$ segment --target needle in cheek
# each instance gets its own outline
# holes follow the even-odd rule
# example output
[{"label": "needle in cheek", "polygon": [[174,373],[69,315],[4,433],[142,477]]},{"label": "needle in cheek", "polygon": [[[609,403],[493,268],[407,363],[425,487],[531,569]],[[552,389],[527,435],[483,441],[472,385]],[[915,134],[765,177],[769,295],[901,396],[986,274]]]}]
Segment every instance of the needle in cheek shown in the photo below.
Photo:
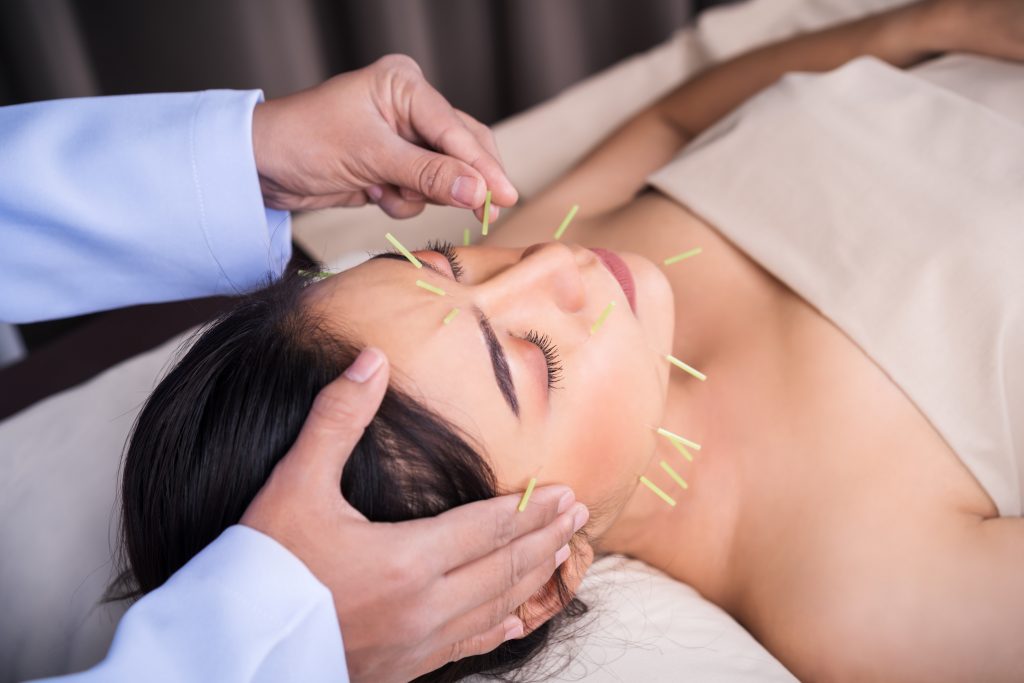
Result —
[{"label": "needle in cheek", "polygon": [[590,334],[593,335],[602,327],[615,306],[615,301],[611,301],[602,311],[597,320],[590,326]]}]

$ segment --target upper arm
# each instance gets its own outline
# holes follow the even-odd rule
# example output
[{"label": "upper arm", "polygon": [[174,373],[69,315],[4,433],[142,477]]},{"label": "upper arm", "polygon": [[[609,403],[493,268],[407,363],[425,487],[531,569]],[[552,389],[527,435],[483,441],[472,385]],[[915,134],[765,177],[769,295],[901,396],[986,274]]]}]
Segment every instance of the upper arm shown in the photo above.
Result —
[{"label": "upper arm", "polygon": [[950,548],[947,554],[934,564],[923,564],[919,567],[925,587],[923,594],[933,608],[934,619],[920,618],[921,629],[938,651],[949,657],[949,665],[942,675],[948,676],[957,669],[963,673],[958,680],[1019,681],[1024,673],[1024,518],[1006,518],[983,519],[974,518],[963,539]]},{"label": "upper arm", "polygon": [[825,617],[834,645],[832,672],[846,678],[858,672],[870,679],[912,681],[1020,681],[1024,665],[1024,518],[999,518],[984,520],[974,517],[963,528],[948,534],[932,529],[931,538],[907,543],[908,549],[894,551],[895,557],[876,564],[870,584],[864,584],[859,601],[849,596],[837,596],[831,605],[843,607]]}]

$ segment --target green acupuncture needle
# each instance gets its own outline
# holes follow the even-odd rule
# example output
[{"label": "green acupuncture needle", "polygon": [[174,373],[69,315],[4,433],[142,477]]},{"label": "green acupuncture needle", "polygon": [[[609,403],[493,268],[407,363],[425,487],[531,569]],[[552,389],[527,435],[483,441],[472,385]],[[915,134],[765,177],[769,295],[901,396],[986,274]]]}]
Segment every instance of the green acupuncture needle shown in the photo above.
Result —
[{"label": "green acupuncture needle", "polygon": [[416,280],[416,285],[430,292],[440,296],[445,296],[446,292],[442,289],[436,286],[419,279]]},{"label": "green acupuncture needle", "polygon": [[537,482],[536,477],[532,477],[529,482],[527,487],[522,496],[517,508],[518,512],[522,512],[526,509],[528,502]]},{"label": "green acupuncture needle", "polygon": [[663,262],[665,266],[669,266],[699,254],[702,252],[702,248],[698,247],[665,259]]},{"label": "green acupuncture needle", "polygon": [[670,496],[646,477],[641,475],[639,479],[642,484],[643,484],[658,496],[665,502],[672,507],[676,507],[676,501]]},{"label": "green acupuncture needle", "polygon": [[422,268],[422,263],[396,238],[395,238],[390,232],[385,235],[386,239],[407,259],[417,268]]},{"label": "green acupuncture needle", "polygon": [[554,234],[554,240],[560,240],[570,223],[580,208],[578,204],[574,204],[557,229]]},{"label": "green acupuncture needle", "polygon": [[669,354],[670,355],[665,355],[665,359],[673,365],[702,381],[706,381],[707,376],[699,371],[673,356]]},{"label": "green acupuncture needle", "polygon": [[486,194],[483,212],[482,227],[482,235],[486,236],[488,233],[490,218],[490,212],[492,192],[489,189]]},{"label": "green acupuncture needle", "polygon": [[679,486],[684,489],[688,489],[688,484],[671,466],[667,461],[661,459],[660,465]]},{"label": "green acupuncture needle", "polygon": [[660,427],[657,429],[657,433],[667,438],[674,443],[678,443],[697,451],[701,450],[701,445]]},{"label": "green acupuncture needle", "polygon": [[590,329],[590,334],[593,335],[600,329],[615,306],[615,302],[611,301],[603,310],[596,321],[593,324]]}]

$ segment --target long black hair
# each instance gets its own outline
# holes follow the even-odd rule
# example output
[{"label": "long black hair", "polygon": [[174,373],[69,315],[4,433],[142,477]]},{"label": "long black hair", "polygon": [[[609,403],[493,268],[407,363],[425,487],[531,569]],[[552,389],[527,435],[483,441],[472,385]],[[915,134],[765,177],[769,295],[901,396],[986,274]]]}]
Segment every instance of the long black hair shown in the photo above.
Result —
[{"label": "long black hair", "polygon": [[[121,531],[123,572],[107,594],[112,599],[134,599],[158,587],[230,525],[235,524],[296,438],[318,391],[342,373],[359,352],[357,345],[326,325],[304,304],[303,293],[309,279],[293,271],[280,281],[242,299],[236,307],[206,327],[152,393],[138,417],[128,443],[123,472]],[[372,521],[393,522],[436,515],[452,507],[498,495],[495,474],[466,436],[428,408],[392,386],[345,466],[339,487],[347,501]],[[560,614],[522,639],[509,641],[490,653],[453,662],[417,680],[454,681],[477,672],[501,677],[517,670],[541,650],[557,622],[585,613],[587,607],[570,595],[558,571],[550,587],[565,607]]]}]

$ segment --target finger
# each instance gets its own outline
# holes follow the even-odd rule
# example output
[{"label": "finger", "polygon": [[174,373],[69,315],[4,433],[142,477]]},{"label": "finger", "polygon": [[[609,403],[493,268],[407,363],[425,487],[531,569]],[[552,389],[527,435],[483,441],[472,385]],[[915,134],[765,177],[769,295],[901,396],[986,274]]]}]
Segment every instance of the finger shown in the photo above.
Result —
[{"label": "finger", "polygon": [[501,205],[512,206],[519,197],[497,158],[484,147],[464,124],[457,112],[439,92],[423,79],[413,91],[409,109],[410,123],[413,130],[433,148],[471,165],[482,175],[488,189],[492,190],[492,199]]},{"label": "finger", "polygon": [[[497,220],[500,214],[500,207],[492,203],[490,210],[490,222],[494,223],[493,222]],[[483,221],[483,207],[474,210],[474,213],[478,220]]]},{"label": "finger", "polygon": [[426,201],[426,197],[420,193],[410,189],[406,188],[400,188],[400,192],[401,196],[404,200],[411,201],[417,201],[424,202]]},{"label": "finger", "polygon": [[322,389],[313,402],[309,415],[295,443],[279,464],[302,474],[302,479],[312,481],[314,485],[336,493],[344,465],[378,408],[386,391],[389,374],[387,360],[383,352],[368,346],[359,355],[350,367],[339,377]]},{"label": "finger", "polygon": [[425,200],[409,200],[403,197],[404,192],[392,185],[384,185],[380,196],[376,203],[388,216],[398,219],[410,218],[421,213],[425,207]]},{"label": "finger", "polygon": [[453,662],[467,657],[484,654],[492,651],[504,642],[511,639],[522,637],[524,630],[522,621],[514,615],[507,615],[504,619],[484,632],[474,634],[463,639],[440,647],[428,658],[424,665],[426,672],[439,668],[449,662]]},{"label": "finger", "polygon": [[499,164],[503,165],[503,161],[498,148],[495,136],[492,130],[467,113],[456,109],[456,114],[469,131],[476,137],[478,141]]},{"label": "finger", "polygon": [[[496,599],[449,623],[442,635],[442,640],[457,641],[493,627],[494,623],[508,613],[516,613],[523,625],[522,635],[530,633],[552,618],[567,606],[569,599],[578,592],[584,576],[593,562],[593,549],[589,543],[583,542],[565,546],[559,552],[554,561],[555,569],[547,572],[537,568],[507,594]],[[559,590],[549,582],[556,570],[560,572],[560,579],[566,592]]]},{"label": "finger", "polygon": [[[404,529],[408,541],[430,565],[425,569],[432,574],[440,576],[466,564],[484,557],[521,536],[548,526],[563,512],[569,509],[575,501],[572,491],[564,485],[550,485],[535,488],[524,513],[517,512],[521,496],[517,494],[506,495],[453,508],[435,517],[408,521],[395,525]],[[551,555],[558,550],[559,545],[551,548]]]},{"label": "finger", "polygon": [[453,157],[412,144],[396,136],[388,144],[382,155],[387,154],[388,163],[379,168],[380,177],[389,183],[420,193],[430,201],[440,204],[473,209],[483,206],[486,192],[485,180],[481,174],[469,164]]},{"label": "finger", "polygon": [[[306,196],[288,195],[286,206],[293,211],[304,211],[319,210],[334,207],[357,207],[368,203],[368,194],[363,191],[347,191],[338,193]],[[281,205],[279,201],[275,205]]]},{"label": "finger", "polygon": [[543,590],[535,594],[536,599],[525,601],[518,613],[524,624],[524,633],[528,634],[552,618],[567,606],[566,598],[577,594],[587,571],[593,563],[594,553],[591,545],[585,542],[573,544],[571,554],[561,566],[561,580],[568,595],[555,590]]},{"label": "finger", "polygon": [[[542,564],[533,568],[516,584],[509,590],[495,597],[491,597],[469,611],[451,619],[439,629],[439,638],[441,642],[448,641],[455,642],[492,628],[503,619],[505,615],[517,611],[533,598],[541,594],[564,557],[548,556]],[[541,617],[541,609],[530,610],[531,619]],[[542,622],[531,621],[525,625],[535,628]],[[568,552],[568,546],[563,546],[563,552]]]},{"label": "finger", "polygon": [[[513,611],[548,581],[556,567],[556,558],[563,561],[565,556],[557,557],[571,540],[574,533],[586,523],[590,513],[582,503],[575,503],[570,509],[558,517],[552,524],[520,537],[482,558],[450,572],[441,580],[433,594],[439,602],[435,609],[439,617],[443,617],[446,610],[454,617],[461,605],[467,614],[483,605],[490,605],[483,617],[499,618],[503,614]],[[472,632],[482,630],[491,624],[473,623],[470,628]]]}]

